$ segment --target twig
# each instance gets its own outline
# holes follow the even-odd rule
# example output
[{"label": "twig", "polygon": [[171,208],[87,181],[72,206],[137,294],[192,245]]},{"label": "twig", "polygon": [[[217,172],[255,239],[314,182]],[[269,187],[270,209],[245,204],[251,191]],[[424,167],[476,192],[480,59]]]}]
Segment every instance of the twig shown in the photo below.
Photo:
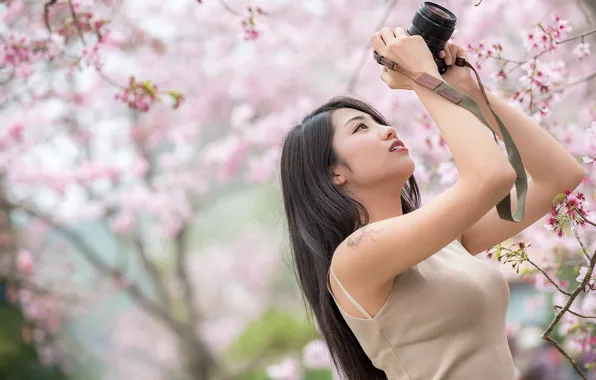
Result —
[{"label": "twig", "polygon": [[57,0],[49,0],[44,6],[44,19],[45,25],[51,37],[52,31],[49,20],[49,9],[56,4]]},{"label": "twig", "polygon": [[[577,316],[582,318],[589,319],[596,319],[596,316],[586,316],[575,312],[570,310],[567,310],[569,313]],[[553,308],[555,309],[559,309],[563,308],[562,306],[558,305],[554,305]]]},{"label": "twig", "polygon": [[560,345],[549,336],[555,327],[559,322],[563,316],[569,309],[571,305],[582,291],[584,291],[590,280],[596,263],[596,252],[594,252],[590,261],[587,272],[583,280],[570,295],[570,297],[567,301],[564,307],[562,307],[553,320],[542,335],[542,339],[546,340],[555,346],[569,361],[577,372],[582,378],[583,380],[587,380],[583,372],[575,362],[564,350]]},{"label": "twig", "polygon": [[589,224],[595,227],[596,227],[596,223],[593,222],[586,218],[582,216],[581,218],[584,222]]},{"label": "twig", "polygon": [[570,227],[575,236],[579,243],[585,256],[589,261],[591,258],[587,250],[576,229],[573,225],[570,225]]},{"label": "twig", "polygon": [[581,83],[586,82],[594,78],[596,78],[596,71],[584,77],[574,81],[561,86],[559,88],[555,89],[554,89],[547,94],[543,96],[538,98],[536,101],[542,101],[549,98],[554,94],[557,93],[562,92]]},{"label": "twig", "polygon": [[[372,55],[369,49],[370,45],[369,41],[364,47],[360,62],[354,71],[351,77],[346,90],[348,92],[353,92],[354,89],[359,78],[360,73],[368,57],[369,60]],[[394,7],[396,6],[398,0],[391,0],[388,4],[386,9],[381,19],[377,25],[375,31],[382,28]]]},{"label": "twig", "polygon": [[179,279],[182,284],[184,300],[188,309],[188,313],[189,323],[194,326],[198,321],[197,307],[195,307],[194,292],[186,268],[186,259],[188,251],[188,248],[186,244],[186,237],[187,228],[185,226],[180,229],[174,240],[175,244],[175,251],[176,259],[175,257],[176,272]]},{"label": "twig", "polygon": [[529,263],[533,266],[545,276],[554,287],[562,293],[568,296],[571,296],[571,293],[566,291],[561,288],[560,287],[547,273],[541,268],[528,258],[527,261]]},{"label": "twig", "polygon": [[227,11],[237,16],[244,17],[244,15],[238,12],[232,8],[227,4],[225,0],[220,0],[220,2],[224,7]]},{"label": "twig", "polygon": [[136,252],[149,276],[158,295],[158,296],[168,309],[172,305],[170,297],[168,293],[164,287],[163,279],[157,267],[149,258],[146,252],[146,249],[140,236],[133,236],[132,240],[136,248]]},{"label": "twig", "polygon": [[[75,247],[85,258],[88,262],[102,273],[108,277],[114,277],[117,270],[101,260],[99,256],[88,243],[71,230],[59,225],[52,219],[25,205],[14,205],[14,207],[19,209],[28,214],[43,221],[53,228],[57,233],[61,235]],[[180,324],[167,312],[147,298],[141,291],[136,284],[131,283],[124,287],[126,293],[148,312],[162,320],[172,327],[176,331],[180,331]]]},{"label": "twig", "polygon": [[583,380],[588,380],[587,378],[581,369],[575,362],[559,344],[553,339],[549,336],[544,337],[543,335],[543,339],[549,342],[567,359],[577,372]]},{"label": "twig", "polygon": [[73,18],[74,23],[80,38],[84,46],[86,46],[86,42],[84,38],[84,36],[79,23],[77,14],[76,14],[72,0],[68,0],[69,7]]},{"label": "twig", "polygon": [[561,44],[572,41],[577,39],[582,38],[591,34],[592,34],[596,33],[596,28],[595,28],[588,31],[578,35],[571,37],[568,38],[557,42],[557,44]]}]

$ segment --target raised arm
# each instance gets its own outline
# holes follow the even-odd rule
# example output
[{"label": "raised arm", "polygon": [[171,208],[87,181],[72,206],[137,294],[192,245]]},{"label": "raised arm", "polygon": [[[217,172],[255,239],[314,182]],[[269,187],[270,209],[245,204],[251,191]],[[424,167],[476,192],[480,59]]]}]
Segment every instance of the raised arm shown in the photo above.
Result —
[{"label": "raised arm", "polygon": [[[411,213],[369,224],[356,231],[337,248],[332,263],[335,272],[348,286],[382,287],[397,275],[432,255],[461,235],[510,192],[516,177],[515,172],[482,123],[469,111],[450,102],[434,92],[415,83],[409,83],[437,124],[451,152],[460,177],[457,182],[427,205]],[[422,71],[437,78],[441,77],[424,41],[418,36],[406,37],[402,30],[396,30],[397,37],[391,29],[384,29],[372,38],[375,51],[405,66],[412,65],[404,68],[413,71]],[[420,62],[428,62],[419,66],[421,70],[414,70]]]}]

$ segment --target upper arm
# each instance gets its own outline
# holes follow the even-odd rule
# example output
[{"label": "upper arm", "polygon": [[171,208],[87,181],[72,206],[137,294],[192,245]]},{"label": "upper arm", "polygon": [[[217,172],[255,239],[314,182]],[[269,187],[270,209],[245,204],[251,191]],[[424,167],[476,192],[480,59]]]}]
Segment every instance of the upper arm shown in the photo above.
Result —
[{"label": "upper arm", "polygon": [[334,256],[334,270],[342,273],[342,278],[353,283],[374,282],[381,285],[435,253],[459,237],[501,200],[509,191],[515,179],[515,173],[511,170],[499,175],[494,175],[489,179],[477,182],[461,178],[451,187],[438,196],[426,206],[401,216],[376,222],[361,228],[348,237],[337,249]]},{"label": "upper arm", "polygon": [[[502,242],[514,236],[533,224],[548,213],[551,209],[553,200],[556,195],[566,190],[573,190],[582,181],[567,181],[567,183],[549,183],[541,184],[529,179],[525,207],[524,219],[518,223],[508,221],[500,218],[496,209],[492,209],[476,223],[463,233],[462,240],[462,244],[471,254],[475,255],[489,249]],[[517,206],[516,193],[514,189],[511,193],[512,207],[514,210]],[[568,188],[564,187],[568,184]]]}]

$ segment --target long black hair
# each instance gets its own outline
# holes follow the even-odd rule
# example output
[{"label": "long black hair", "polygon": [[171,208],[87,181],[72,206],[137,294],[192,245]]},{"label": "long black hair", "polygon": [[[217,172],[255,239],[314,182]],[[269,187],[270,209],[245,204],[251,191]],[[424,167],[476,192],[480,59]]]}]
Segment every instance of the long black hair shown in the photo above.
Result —
[{"label": "long black hair", "polygon": [[[343,240],[356,230],[369,223],[369,215],[364,205],[346,194],[337,186],[332,183],[330,168],[340,160],[332,147],[334,131],[332,123],[332,112],[341,108],[355,109],[368,114],[379,124],[390,125],[383,116],[371,106],[357,99],[342,96],[333,98],[308,115],[286,135],[283,143],[280,166],[280,177],[295,274],[306,306],[314,315],[320,332],[327,345],[340,376],[347,380],[362,380],[387,379],[385,373],[374,366],[360,345],[335,304],[327,288],[327,276],[333,253]],[[401,193],[402,209],[404,214],[420,207],[420,194],[415,179],[411,175]]]}]

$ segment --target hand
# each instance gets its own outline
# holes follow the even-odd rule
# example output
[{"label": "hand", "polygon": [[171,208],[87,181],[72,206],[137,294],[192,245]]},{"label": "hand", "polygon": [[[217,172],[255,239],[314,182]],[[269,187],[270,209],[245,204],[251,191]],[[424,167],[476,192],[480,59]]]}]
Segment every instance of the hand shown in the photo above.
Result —
[{"label": "hand", "polygon": [[[372,35],[371,40],[374,50],[381,55],[395,62],[406,70],[413,72],[426,72],[437,77],[440,77],[436,64],[429,49],[422,37],[418,36],[408,36],[403,28],[398,27],[394,29],[384,28],[380,31]],[[412,89],[414,83],[412,79],[400,73],[389,70],[383,67],[381,70],[381,78],[391,89]]]},{"label": "hand", "polygon": [[466,51],[459,45],[451,43],[447,43],[445,49],[438,54],[439,58],[444,58],[446,63],[449,67],[445,73],[441,75],[443,80],[450,85],[463,92],[465,92],[472,87],[477,84],[471,68],[465,67],[455,66],[455,60],[460,57],[461,57],[467,60],[468,58]]}]

